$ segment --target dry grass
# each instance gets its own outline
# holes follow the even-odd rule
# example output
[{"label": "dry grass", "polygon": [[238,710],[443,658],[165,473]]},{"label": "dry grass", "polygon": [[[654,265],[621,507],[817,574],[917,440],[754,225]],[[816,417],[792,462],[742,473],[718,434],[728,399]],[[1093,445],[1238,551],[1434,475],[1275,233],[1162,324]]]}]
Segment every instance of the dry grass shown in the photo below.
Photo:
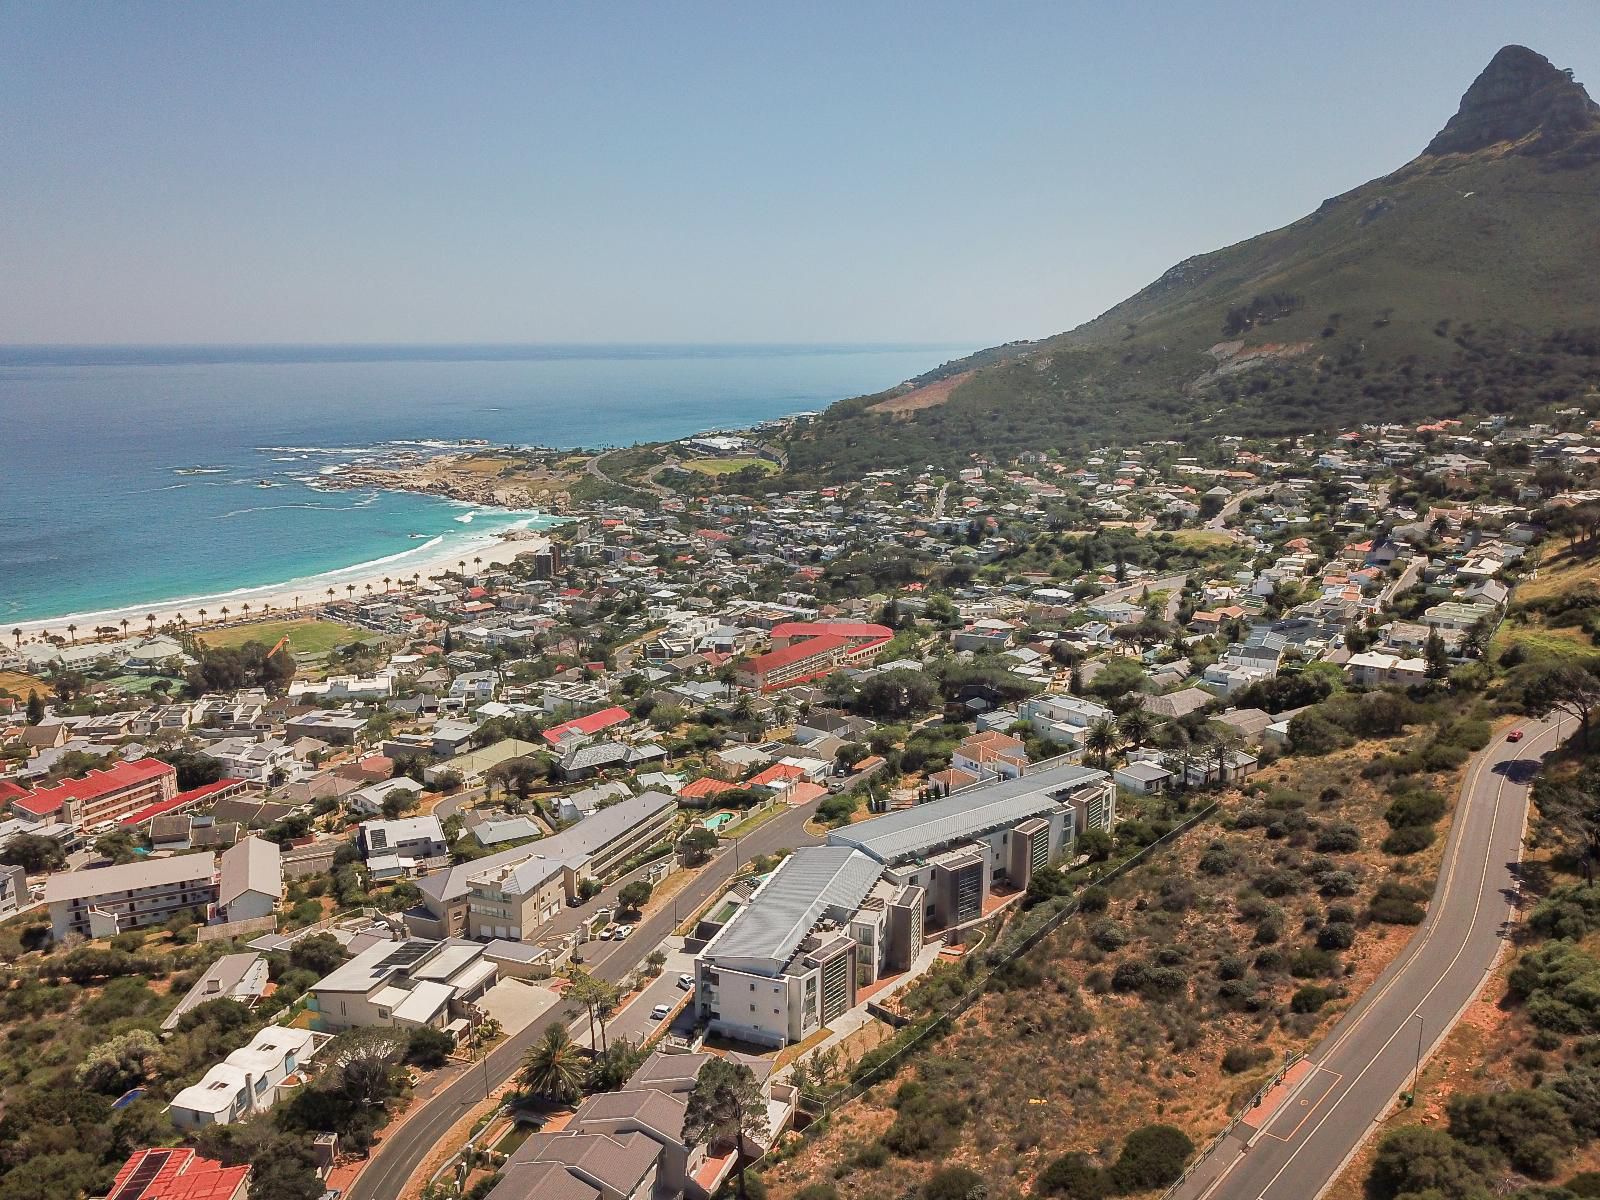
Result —
[{"label": "dry grass", "polygon": [[30,691],[35,691],[42,697],[49,697],[53,691],[52,686],[46,682],[28,674],[11,671],[0,671],[0,693],[7,693],[25,700]]},{"label": "dry grass", "polygon": [[1569,593],[1573,588],[1586,583],[1600,586],[1600,555],[1582,553],[1575,550],[1571,541],[1551,542],[1552,548],[1543,557],[1536,576],[1519,582],[1517,589],[1517,599],[1524,602],[1543,599],[1555,595]]},{"label": "dry grass", "polygon": [[[830,1180],[846,1200],[883,1200],[904,1195],[938,1166],[960,1163],[981,1172],[995,1197],[1026,1194],[1039,1170],[1065,1151],[1083,1150],[1107,1162],[1128,1131],[1154,1121],[1173,1123],[1202,1145],[1250,1095],[1287,1049],[1305,1049],[1347,1008],[1408,940],[1412,929],[1359,921],[1355,943],[1324,977],[1302,979],[1281,968],[1257,966],[1257,921],[1240,911],[1264,903],[1256,884],[1288,880],[1288,891],[1265,900],[1282,919],[1278,948],[1288,956],[1313,944],[1330,905],[1346,904],[1361,915],[1377,884],[1396,870],[1427,884],[1442,852],[1444,830],[1430,850],[1402,861],[1381,853],[1387,794],[1359,774],[1377,747],[1369,743],[1323,759],[1286,761],[1258,776],[1259,796],[1226,801],[1227,820],[1202,826],[1117,884],[1107,914],[1071,921],[1028,959],[1041,978],[984,997],[944,1039],[921,1052],[905,1070],[838,1114],[825,1132],[766,1175],[775,1195],[786,1198],[808,1183]],[[853,1160],[894,1121],[893,1089],[913,1077],[964,1101],[969,1115],[949,1152],[926,1160],[895,1157],[875,1169]],[[1159,1001],[1113,988],[1117,966],[1167,963],[1187,977],[1181,993]],[[1263,828],[1228,828],[1241,809],[1268,804],[1305,815],[1312,828],[1270,838]],[[1361,847],[1350,853],[1317,853],[1316,828],[1350,822],[1362,832]],[[1345,992],[1319,1013],[1293,1013],[1288,1001],[1300,986],[1313,983]],[[1346,870],[1357,879],[1355,895],[1331,899],[1319,895],[1316,880],[1328,869]],[[1250,1002],[1221,1000],[1218,981],[1243,965],[1255,992]],[[1255,1047],[1264,1065],[1230,1076],[1221,1067],[1222,1054],[1232,1047]],[[1130,938],[1120,949],[1090,935],[1106,919]],[[1200,859],[1216,847],[1232,861],[1225,870],[1200,868]],[[1433,778],[1432,785],[1454,797],[1455,774]],[[938,967],[910,998],[953,970]]]},{"label": "dry grass", "polygon": [[906,393],[881,401],[871,406],[867,411],[895,415],[902,415],[937,406],[946,402],[954,391],[975,373],[968,371],[923,386]]}]

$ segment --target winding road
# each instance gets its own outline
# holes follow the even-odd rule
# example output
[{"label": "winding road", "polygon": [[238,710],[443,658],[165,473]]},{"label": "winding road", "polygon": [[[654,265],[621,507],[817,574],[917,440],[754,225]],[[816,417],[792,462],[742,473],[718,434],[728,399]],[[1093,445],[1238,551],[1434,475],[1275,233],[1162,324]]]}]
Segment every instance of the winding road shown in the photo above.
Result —
[{"label": "winding road", "polygon": [[[411,1176],[460,1119],[519,1068],[522,1057],[549,1025],[569,1021],[573,1014],[567,1005],[558,1006],[493,1049],[484,1061],[464,1069],[435,1090],[388,1136],[377,1145],[364,1169],[348,1189],[348,1200],[394,1200],[404,1194]],[[627,941],[589,942],[586,967],[612,983],[626,976],[671,932],[679,916],[686,916],[728,884],[740,864],[760,855],[822,841],[805,829],[805,822],[814,814],[818,800],[785,812],[723,849],[677,897],[675,906],[661,908],[643,918]],[[600,902],[615,906],[615,894],[623,881],[616,882],[583,908],[565,910],[549,927],[550,932],[559,932],[594,914]]]},{"label": "winding road", "polygon": [[1504,949],[1518,899],[1516,872],[1528,806],[1529,784],[1543,754],[1557,747],[1560,735],[1559,717],[1520,722],[1523,739],[1513,743],[1502,734],[1469,764],[1428,916],[1406,947],[1309,1056],[1226,1136],[1171,1194],[1173,1200],[1314,1200],[1326,1191],[1413,1080],[1414,1070],[1433,1052],[1481,990]]}]

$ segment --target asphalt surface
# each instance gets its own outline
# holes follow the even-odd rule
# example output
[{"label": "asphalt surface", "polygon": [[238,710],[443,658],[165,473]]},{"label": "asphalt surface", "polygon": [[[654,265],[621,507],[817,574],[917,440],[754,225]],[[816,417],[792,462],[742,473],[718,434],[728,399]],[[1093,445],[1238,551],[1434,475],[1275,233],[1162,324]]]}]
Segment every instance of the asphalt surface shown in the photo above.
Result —
[{"label": "asphalt surface", "polygon": [[1410,1087],[1418,1062],[1426,1060],[1481,989],[1508,936],[1517,898],[1515,875],[1528,803],[1528,784],[1542,757],[1559,743],[1557,719],[1519,723],[1525,738],[1513,744],[1502,735],[1470,762],[1428,916],[1410,942],[1308,1058],[1312,1065],[1269,1115],[1236,1127],[1174,1194],[1174,1200],[1313,1200],[1327,1190],[1401,1093]]},{"label": "asphalt surface", "polygon": [[[422,1101],[421,1106],[375,1148],[364,1170],[348,1190],[348,1200],[390,1200],[403,1194],[412,1174],[470,1108],[516,1072],[527,1049],[542,1036],[549,1025],[569,1022],[578,1010],[564,1003],[493,1049],[487,1059],[467,1069]],[[672,932],[679,917],[690,913],[728,885],[738,866],[756,856],[821,841],[804,829],[804,822],[814,813],[817,801],[785,812],[734,843],[728,843],[678,896],[676,906],[668,905],[642,919],[626,941],[593,941],[584,945],[585,967],[611,982],[620,981]],[[616,908],[616,892],[631,876],[617,882],[579,909],[568,909],[545,929],[551,933],[573,928],[604,904]]]}]

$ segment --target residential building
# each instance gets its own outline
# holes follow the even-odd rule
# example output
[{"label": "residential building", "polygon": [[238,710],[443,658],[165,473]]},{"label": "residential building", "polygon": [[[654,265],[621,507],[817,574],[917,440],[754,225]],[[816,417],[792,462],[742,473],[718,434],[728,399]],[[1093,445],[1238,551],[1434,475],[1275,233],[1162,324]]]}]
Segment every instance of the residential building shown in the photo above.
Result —
[{"label": "residential building", "polygon": [[1372,651],[1352,655],[1345,665],[1346,673],[1352,682],[1364,686],[1409,685],[1424,682],[1427,678],[1427,665],[1425,659]]},{"label": "residential building", "polygon": [[225,738],[208,746],[206,753],[221,764],[224,775],[232,778],[262,782],[271,782],[275,774],[289,774],[296,765],[295,756],[284,741],[274,738],[262,740],[241,736]]},{"label": "residential building", "polygon": [[80,827],[88,827],[119,818],[128,813],[171,798],[177,794],[177,771],[169,764],[150,757],[116,764],[104,770],[91,770],[83,778],[68,780],[54,786],[40,787],[10,800],[11,807],[22,818],[35,821],[59,821]]},{"label": "residential building", "polygon": [[247,836],[222,853],[220,859],[218,912],[228,922],[273,916],[283,897],[284,887],[280,846],[259,836]]},{"label": "residential building", "polygon": [[29,893],[25,869],[20,866],[0,864],[0,920],[15,914],[18,910],[29,903]]},{"label": "residential building", "polygon": [[247,1164],[230,1166],[202,1157],[194,1150],[182,1147],[141,1149],[134,1152],[119,1169],[106,1200],[248,1200],[248,1183],[252,1168]]},{"label": "residential building", "polygon": [[771,630],[772,650],[745,660],[736,668],[736,679],[742,685],[760,691],[773,691],[827,675],[840,666],[870,664],[894,636],[894,631],[886,626],[856,622],[784,622]]},{"label": "residential building", "polygon": [[370,867],[375,859],[394,857],[413,867],[428,860],[444,858],[450,851],[441,822],[432,814],[393,820],[369,820],[361,823],[357,837],[357,846]]},{"label": "residential building", "polygon": [[54,874],[46,879],[45,900],[50,912],[53,937],[58,941],[71,934],[95,938],[160,924],[182,911],[195,911],[203,921],[217,900],[219,886],[215,856],[207,852],[163,858],[153,858],[122,865]]},{"label": "residential building", "polygon": [[332,1033],[375,1025],[442,1028],[466,1004],[478,1000],[498,979],[496,964],[485,958],[483,945],[454,938],[441,940],[410,938],[400,941],[378,941],[311,986],[306,995],[318,1029]]},{"label": "residential building", "polygon": [[[546,866],[534,868],[534,875],[553,864],[561,864],[563,884],[574,889],[583,877],[606,878],[631,857],[672,835],[677,815],[676,798],[662,793],[646,792],[598,810],[574,826],[529,845],[515,847],[423,877],[418,883],[423,903],[403,914],[408,929],[420,937],[500,936],[469,933],[469,929],[499,922],[490,921],[469,925],[469,897],[474,876],[488,880],[492,873],[536,857],[547,860]],[[526,912],[539,912],[540,887],[530,893],[524,892]],[[534,931],[524,915],[520,938],[529,941]]]},{"label": "residential building", "polygon": [[227,1124],[263,1113],[303,1082],[302,1071],[328,1039],[328,1035],[311,1030],[271,1025],[257,1032],[245,1046],[231,1052],[222,1062],[211,1067],[200,1081],[179,1091],[167,1109],[170,1117],[177,1128],[192,1131],[211,1125]]},{"label": "residential building", "polygon": [[224,955],[213,962],[162,1022],[161,1028],[164,1032],[177,1029],[184,1015],[199,1005],[218,999],[231,999],[250,1006],[263,995],[268,985],[268,963],[263,954],[252,952]]}]

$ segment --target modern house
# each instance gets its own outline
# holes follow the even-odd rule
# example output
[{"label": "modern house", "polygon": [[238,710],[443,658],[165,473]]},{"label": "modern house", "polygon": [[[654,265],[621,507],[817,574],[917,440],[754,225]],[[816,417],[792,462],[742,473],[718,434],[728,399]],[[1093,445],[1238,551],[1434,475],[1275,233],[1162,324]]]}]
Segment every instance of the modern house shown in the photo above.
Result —
[{"label": "modern house", "polygon": [[28,902],[29,894],[25,869],[20,866],[0,864],[0,920],[12,915]]},{"label": "modern house", "polygon": [[164,1032],[177,1028],[185,1014],[200,1005],[216,999],[230,999],[250,1006],[265,992],[268,982],[268,962],[261,953],[245,952],[225,955],[215,961],[195,983],[163,1021],[161,1027]]},{"label": "modern house", "polygon": [[175,1127],[192,1130],[218,1124],[226,1124],[265,1112],[302,1082],[302,1071],[328,1039],[328,1035],[308,1030],[271,1025],[257,1032],[251,1041],[209,1069],[200,1081],[180,1091],[167,1109]]},{"label": "modern house", "polygon": [[361,822],[356,844],[371,867],[375,859],[394,857],[411,866],[448,855],[449,849],[441,823],[435,815],[425,815],[394,820],[370,820]]},{"label": "modern house", "polygon": [[1351,656],[1345,665],[1346,672],[1352,683],[1365,686],[1408,685],[1425,682],[1427,675],[1427,664],[1423,658],[1407,657],[1376,651],[1366,651]]},{"label": "modern house", "polygon": [[375,1025],[443,1028],[460,1007],[481,997],[499,979],[496,965],[485,958],[483,945],[458,939],[432,940],[409,938],[399,942],[384,941],[373,944],[317,982],[306,993],[318,1030],[331,1033]]},{"label": "modern house", "polygon": [[204,921],[218,898],[219,884],[215,855],[198,853],[50,875],[45,884],[45,899],[50,912],[53,937],[58,941],[72,934],[88,937],[107,937],[119,932],[161,924],[179,912],[194,911]]}]

